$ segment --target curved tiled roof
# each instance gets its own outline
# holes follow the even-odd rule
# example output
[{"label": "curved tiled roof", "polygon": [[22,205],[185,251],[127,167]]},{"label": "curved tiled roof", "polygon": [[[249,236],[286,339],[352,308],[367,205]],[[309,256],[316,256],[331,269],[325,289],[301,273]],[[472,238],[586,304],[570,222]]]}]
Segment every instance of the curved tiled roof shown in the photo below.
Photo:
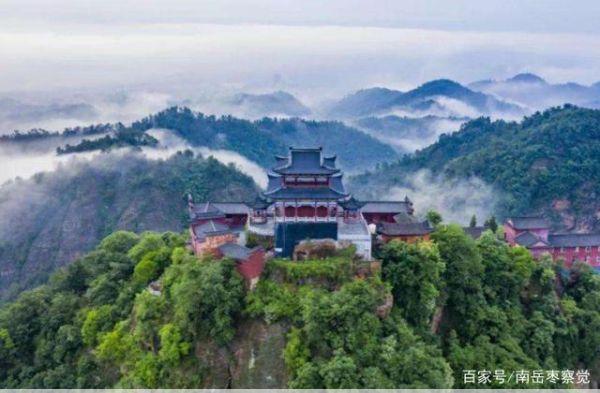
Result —
[{"label": "curved tiled roof", "polygon": [[259,196],[253,201],[255,202],[248,203],[248,207],[249,205],[252,209],[263,210],[261,209],[266,209],[272,204],[263,198]]},{"label": "curved tiled roof", "polygon": [[542,244],[547,246],[550,244],[541,238],[530,232],[524,232],[515,237],[515,242],[520,245],[526,247],[530,247],[538,243],[542,243]]},{"label": "curved tiled roof", "polygon": [[344,185],[343,186],[342,175],[338,174],[331,177],[330,188],[337,192],[341,194],[346,194],[346,191]]},{"label": "curved tiled roof", "polygon": [[357,200],[353,197],[352,196],[349,200],[338,203],[345,209],[348,210],[357,210],[361,208],[364,204],[364,203]]},{"label": "curved tiled roof", "polygon": [[551,245],[555,247],[587,247],[589,246],[593,247],[597,246],[600,247],[600,234],[551,234],[548,238]]},{"label": "curved tiled roof", "polygon": [[336,155],[331,155],[333,156],[323,157],[323,164],[327,167],[334,169],[336,168]]},{"label": "curved tiled roof", "polygon": [[289,187],[287,188],[280,188],[273,191],[264,193],[265,196],[272,199],[327,199],[336,200],[347,197],[349,195],[340,193],[330,188],[322,187]]},{"label": "curved tiled roof", "polygon": [[249,208],[247,203],[243,202],[216,202],[212,203],[218,210],[225,214],[238,215],[249,214]]},{"label": "curved tiled roof", "polygon": [[219,251],[221,252],[224,257],[227,257],[237,261],[242,261],[248,258],[254,252],[262,248],[259,246],[251,249],[243,246],[241,246],[235,243],[226,243],[218,247]]},{"label": "curved tiled roof", "polygon": [[[284,164],[273,169],[273,171],[280,174],[296,174],[300,175],[304,174],[319,175],[329,175],[340,172],[335,167],[331,167],[323,163],[322,158],[322,148],[308,148],[306,149],[290,148],[290,157],[285,163],[279,158],[277,157],[278,165]],[[331,164],[331,160],[327,160]]]},{"label": "curved tiled roof", "polygon": [[224,213],[214,204],[210,202],[202,202],[204,203],[194,204],[190,212],[190,217],[192,220],[197,219],[207,219],[220,218],[224,217]]},{"label": "curved tiled roof", "polygon": [[410,210],[410,202],[402,201],[364,201],[364,205],[362,209],[363,213],[402,213],[400,212],[408,213]]},{"label": "curved tiled roof", "polygon": [[411,223],[383,223],[378,229],[378,233],[391,236],[418,236],[425,235],[432,232],[432,228],[429,226],[428,222],[424,221],[425,222]]},{"label": "curved tiled roof", "polygon": [[206,238],[208,236],[215,236],[232,232],[230,228],[227,225],[211,220],[207,222],[193,227],[193,231],[197,238],[202,239]]},{"label": "curved tiled roof", "polygon": [[283,180],[281,176],[270,172],[267,174],[268,178],[268,183],[266,188],[265,193],[270,193],[282,188],[283,184]]},{"label": "curved tiled roof", "polygon": [[544,217],[538,216],[522,216],[520,217],[511,217],[507,220],[514,228],[520,230],[541,229],[545,229],[550,228],[550,224]]}]

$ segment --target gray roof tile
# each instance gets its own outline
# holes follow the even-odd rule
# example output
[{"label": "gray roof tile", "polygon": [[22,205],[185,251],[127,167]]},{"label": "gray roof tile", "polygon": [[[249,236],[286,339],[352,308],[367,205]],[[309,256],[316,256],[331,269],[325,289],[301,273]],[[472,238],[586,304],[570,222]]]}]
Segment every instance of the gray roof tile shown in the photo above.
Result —
[{"label": "gray roof tile", "polygon": [[304,149],[290,148],[290,158],[287,163],[284,164],[273,169],[274,172],[282,174],[302,174],[325,175],[333,174],[339,172],[339,170],[322,164],[322,148],[310,148]]},{"label": "gray roof tile", "polygon": [[249,214],[249,208],[247,204],[243,202],[216,202],[212,205],[223,213],[226,214]]},{"label": "gray roof tile", "polygon": [[364,201],[365,204],[361,210],[364,213],[408,213],[410,209],[409,203],[402,201]]},{"label": "gray roof tile", "polygon": [[202,239],[206,238],[208,236],[214,236],[222,234],[231,233],[232,231],[228,226],[218,222],[212,221],[214,220],[209,220],[209,221],[200,225],[197,225],[193,227],[194,234],[199,238]]},{"label": "gray roof tile", "polygon": [[242,261],[248,258],[254,252],[261,248],[257,247],[250,249],[246,247],[242,246],[235,243],[227,243],[218,247],[219,251],[226,257],[233,259],[237,261]]},{"label": "gray roof tile", "polygon": [[322,199],[337,200],[346,197],[348,194],[342,194],[332,189],[324,187],[289,187],[285,188],[281,188],[272,192],[265,192],[264,195],[269,198],[274,199]]},{"label": "gray roof tile", "polygon": [[246,259],[251,254],[251,250],[247,247],[241,246],[235,243],[227,243],[218,247],[219,251],[226,257],[236,260]]},{"label": "gray roof tile", "polygon": [[415,236],[424,235],[432,232],[432,229],[427,222],[421,222],[419,223],[382,223],[378,229],[378,232],[385,235],[394,236]]},{"label": "gray roof tile", "polygon": [[592,247],[596,246],[600,247],[600,234],[551,234],[548,238],[551,245],[555,247],[586,247],[590,246]]},{"label": "gray roof tile", "polygon": [[530,232],[525,232],[518,235],[515,239],[516,243],[522,246],[526,247],[530,247],[538,243],[541,243],[545,245],[548,245],[548,243],[539,237],[534,234]]},{"label": "gray roof tile", "polygon": [[510,217],[508,220],[512,225],[515,229],[523,230],[538,229],[543,229],[550,228],[550,224],[544,217],[538,216],[524,216],[520,217]]}]

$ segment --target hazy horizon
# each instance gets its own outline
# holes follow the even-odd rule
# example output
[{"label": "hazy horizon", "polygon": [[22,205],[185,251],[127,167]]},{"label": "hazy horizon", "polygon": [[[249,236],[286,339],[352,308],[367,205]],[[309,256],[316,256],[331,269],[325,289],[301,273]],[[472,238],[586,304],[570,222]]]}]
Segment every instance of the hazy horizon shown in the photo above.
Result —
[{"label": "hazy horizon", "polygon": [[348,1],[317,2],[265,1],[176,1],[167,3],[158,1],[91,2],[59,1],[55,2],[6,0],[0,18],[0,65],[3,76],[0,80],[0,95],[22,92],[59,92],[73,94],[98,90],[146,90],[181,94],[188,96],[219,92],[288,90],[307,100],[333,98],[362,87],[381,86],[406,89],[432,79],[448,78],[467,83],[480,79],[508,77],[521,72],[536,73],[553,82],[573,81],[588,84],[600,81],[600,28],[596,22],[600,12],[600,3],[589,1],[571,2],[569,7],[558,1],[489,1],[485,3],[463,0],[450,4],[438,1],[370,2]]}]

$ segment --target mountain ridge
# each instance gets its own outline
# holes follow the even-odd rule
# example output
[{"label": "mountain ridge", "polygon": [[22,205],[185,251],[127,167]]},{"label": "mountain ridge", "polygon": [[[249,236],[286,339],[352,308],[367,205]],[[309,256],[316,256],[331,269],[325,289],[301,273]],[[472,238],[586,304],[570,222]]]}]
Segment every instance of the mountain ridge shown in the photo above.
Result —
[{"label": "mountain ridge", "polygon": [[473,176],[480,178],[498,189],[502,195],[498,195],[497,213],[501,215],[543,213],[551,217],[558,226],[564,229],[578,231],[600,231],[600,204],[597,199],[600,188],[600,137],[600,110],[588,109],[567,105],[547,110],[525,118],[520,122],[492,121],[488,118],[479,118],[463,124],[460,130],[449,134],[442,135],[437,142],[394,163],[381,166],[379,170],[361,175],[353,179],[352,185],[359,189],[385,189],[402,184],[406,178],[423,169],[452,178],[467,178]]},{"label": "mountain ridge", "polygon": [[548,82],[539,76],[531,73],[522,73],[506,79],[496,80],[491,79],[469,83],[468,87],[481,92],[494,95],[502,99],[511,101],[527,107],[531,110],[543,110],[555,106],[566,104],[570,104],[592,108],[599,108],[596,102],[600,101],[600,90],[596,84],[588,86],[574,82],[558,83],[554,84]]},{"label": "mountain ridge", "polygon": [[380,87],[360,90],[341,99],[329,109],[329,114],[335,117],[362,117],[370,115],[380,115],[395,110],[427,109],[427,106],[423,107],[423,103],[429,102],[429,106],[435,103],[443,107],[445,103],[436,101],[437,97],[456,100],[466,104],[482,114],[491,114],[496,112],[521,113],[523,109],[516,105],[502,101],[492,96],[480,92],[476,92],[450,79],[437,79],[425,83],[411,90],[404,92]]}]

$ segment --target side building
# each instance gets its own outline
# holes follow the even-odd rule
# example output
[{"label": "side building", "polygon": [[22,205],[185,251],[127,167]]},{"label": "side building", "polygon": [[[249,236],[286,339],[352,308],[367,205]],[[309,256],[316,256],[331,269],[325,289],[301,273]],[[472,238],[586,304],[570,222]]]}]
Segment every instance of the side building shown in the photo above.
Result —
[{"label": "side building", "polygon": [[570,267],[575,261],[585,262],[600,273],[600,234],[588,233],[552,233],[550,223],[544,217],[538,216],[521,216],[508,218],[504,225],[505,240],[511,245],[520,245],[530,250],[534,257],[539,257],[544,254],[548,254],[552,256],[554,260],[564,260],[566,267]]}]

